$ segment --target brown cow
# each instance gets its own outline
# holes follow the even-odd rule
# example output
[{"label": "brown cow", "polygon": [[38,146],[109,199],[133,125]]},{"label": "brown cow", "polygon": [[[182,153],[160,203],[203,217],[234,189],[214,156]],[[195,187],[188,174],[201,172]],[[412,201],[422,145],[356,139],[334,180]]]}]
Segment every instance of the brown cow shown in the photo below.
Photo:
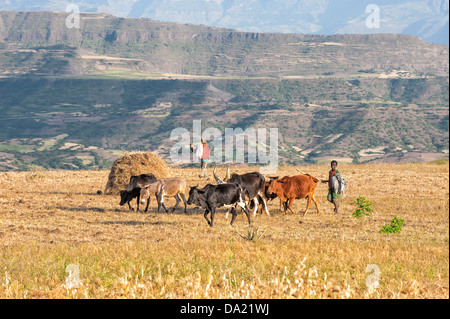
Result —
[{"label": "brown cow", "polygon": [[157,211],[159,212],[161,205],[167,213],[169,211],[166,207],[164,203],[164,197],[173,197],[176,199],[176,203],[171,212],[175,211],[180,201],[179,195],[183,201],[184,205],[184,213],[186,213],[186,202],[185,193],[186,183],[184,179],[180,178],[167,178],[165,179],[161,179],[156,182],[151,184],[146,187],[141,188],[140,197],[141,202],[143,205],[147,199],[147,205],[145,211],[145,213],[148,209],[151,194],[155,194],[158,202],[158,207]]},{"label": "brown cow", "polygon": [[290,177],[286,176],[281,179],[276,178],[272,179],[268,188],[268,193],[275,193],[284,203],[284,210],[287,215],[287,207],[294,215],[295,213],[292,209],[292,205],[295,199],[302,199],[307,197],[308,201],[306,209],[304,213],[305,216],[311,204],[311,200],[314,201],[316,207],[319,215],[320,213],[318,203],[314,196],[314,192],[316,187],[319,180],[315,178],[310,175],[306,174],[307,175],[297,175]]}]

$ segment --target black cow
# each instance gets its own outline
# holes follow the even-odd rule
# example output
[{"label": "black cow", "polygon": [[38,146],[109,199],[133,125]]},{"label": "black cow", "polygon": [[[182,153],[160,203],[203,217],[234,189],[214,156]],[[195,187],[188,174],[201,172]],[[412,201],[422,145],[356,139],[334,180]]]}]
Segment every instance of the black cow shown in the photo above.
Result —
[{"label": "black cow", "polygon": [[249,198],[252,202],[252,208],[254,203],[254,209],[253,214],[255,217],[259,201],[260,199],[265,210],[266,214],[270,216],[270,214],[267,208],[265,193],[265,179],[263,175],[258,172],[252,172],[241,175],[233,173],[230,178],[229,173],[229,168],[227,168],[227,172],[224,180],[220,180],[217,176],[214,167],[213,175],[216,180],[217,184],[230,183],[236,183],[242,186],[247,190],[249,194]]},{"label": "black cow", "polygon": [[131,176],[128,185],[126,189],[127,191],[131,191],[135,188],[138,187],[142,188],[148,185],[157,181],[157,179],[154,174],[149,173],[151,174],[143,174],[135,176]]},{"label": "black cow", "polygon": [[[237,215],[235,207],[237,205],[243,208],[244,211],[247,216],[249,224],[251,223],[250,216],[245,200],[248,199],[248,191],[240,185],[236,183],[229,183],[225,184],[215,185],[208,184],[202,190],[196,186],[190,188],[188,203],[189,205],[194,204],[205,209],[204,216],[211,228],[213,225],[215,210],[220,207],[231,207],[232,215],[232,219],[229,225],[232,225]],[[211,222],[207,216],[211,212]]]},{"label": "black cow", "polygon": [[130,209],[130,210],[134,211],[134,208],[131,207],[130,202],[135,198],[137,198],[137,211],[139,211],[139,205],[141,188],[140,187],[136,187],[131,190],[132,191],[125,190],[121,190],[120,193],[121,198],[120,205],[121,206],[123,206],[127,202]]}]

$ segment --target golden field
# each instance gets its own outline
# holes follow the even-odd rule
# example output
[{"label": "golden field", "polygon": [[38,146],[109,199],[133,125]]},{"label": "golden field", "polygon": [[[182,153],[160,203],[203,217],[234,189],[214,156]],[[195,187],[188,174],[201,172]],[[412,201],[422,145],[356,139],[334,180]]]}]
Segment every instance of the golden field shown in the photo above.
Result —
[{"label": "golden field", "polygon": [[[225,209],[221,208],[216,215],[214,227],[208,226],[201,210],[188,205],[188,215],[180,208],[172,214],[157,213],[154,197],[147,213],[129,211],[127,205],[119,207],[119,195],[97,195],[97,190],[104,189],[110,171],[41,171],[0,173],[0,298],[338,298],[449,298],[449,170],[448,161],[434,163],[361,165],[341,164],[337,167],[349,185],[345,198],[341,199],[340,214],[334,215],[332,205],[326,201],[327,184],[318,183],[315,194],[319,202],[320,215],[313,203],[307,215],[303,216],[306,200],[297,200],[293,205],[296,215],[278,212],[278,198],[268,204],[272,216],[257,214],[249,228],[244,213],[239,214],[233,227],[225,217]],[[277,176],[308,173],[320,179],[327,179],[329,164],[299,167],[280,167]],[[185,178],[188,185],[213,183],[212,169],[208,180],[198,178],[199,169],[172,169],[172,175]],[[351,216],[356,207],[354,202],[361,195],[372,203],[373,215],[357,219]],[[398,234],[382,234],[378,231],[393,219],[394,214],[404,219],[403,231]],[[365,282],[377,274],[380,287],[369,289]],[[231,168],[231,172],[241,173],[255,170],[255,168]],[[76,287],[69,283],[73,275],[78,278]],[[167,198],[166,205],[171,208],[176,201]],[[225,167],[217,169],[220,176],[225,175]]]}]

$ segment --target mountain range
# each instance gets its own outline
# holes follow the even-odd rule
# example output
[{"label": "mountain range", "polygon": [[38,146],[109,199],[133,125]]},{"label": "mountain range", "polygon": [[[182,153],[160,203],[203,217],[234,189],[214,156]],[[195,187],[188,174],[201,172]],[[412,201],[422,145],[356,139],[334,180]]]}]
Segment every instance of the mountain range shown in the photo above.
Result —
[{"label": "mountain range", "polygon": [[304,164],[329,161],[332,157],[342,162],[406,162],[448,158],[449,140],[449,46],[426,42],[414,36],[397,34],[352,34],[318,35],[246,32],[223,28],[156,21],[144,18],[122,18],[102,13],[81,13],[79,27],[66,27],[69,13],[0,11],[0,141],[0,170],[29,170],[36,166],[48,169],[107,169],[117,157],[127,151],[154,150],[170,163],[169,152],[175,142],[169,138],[174,129],[183,128],[192,131],[193,119],[201,120],[203,129],[211,127],[223,132],[228,128],[277,128],[279,132],[279,164]]},{"label": "mountain range", "polygon": [[[247,32],[292,33],[331,35],[336,34],[353,34],[386,33],[408,34],[417,36],[428,42],[439,43],[449,45],[449,0],[398,0],[394,1],[382,0],[272,0],[82,0],[74,2],[67,0],[37,0],[33,1],[19,0],[1,0],[0,5],[0,10],[29,11],[66,11],[69,4],[76,4],[81,12],[94,12],[107,13],[119,17],[149,18],[153,20],[185,24],[202,25],[230,28]],[[370,28],[365,21],[376,11],[372,11],[373,4],[379,14],[379,27]]]}]

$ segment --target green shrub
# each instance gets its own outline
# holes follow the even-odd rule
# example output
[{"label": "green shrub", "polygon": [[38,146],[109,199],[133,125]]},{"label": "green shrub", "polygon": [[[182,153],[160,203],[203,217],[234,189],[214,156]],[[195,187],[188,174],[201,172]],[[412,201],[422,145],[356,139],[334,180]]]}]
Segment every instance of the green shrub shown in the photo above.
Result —
[{"label": "green shrub", "polygon": [[363,215],[370,216],[372,215],[373,211],[370,207],[373,204],[366,200],[365,197],[361,196],[356,199],[355,203],[357,206],[356,210],[352,213],[352,216],[356,218],[359,218],[363,216]]},{"label": "green shrub", "polygon": [[396,216],[393,217],[395,218],[391,221],[390,225],[384,225],[382,229],[381,228],[380,233],[399,233],[403,230],[402,229],[404,222],[404,220]]}]

